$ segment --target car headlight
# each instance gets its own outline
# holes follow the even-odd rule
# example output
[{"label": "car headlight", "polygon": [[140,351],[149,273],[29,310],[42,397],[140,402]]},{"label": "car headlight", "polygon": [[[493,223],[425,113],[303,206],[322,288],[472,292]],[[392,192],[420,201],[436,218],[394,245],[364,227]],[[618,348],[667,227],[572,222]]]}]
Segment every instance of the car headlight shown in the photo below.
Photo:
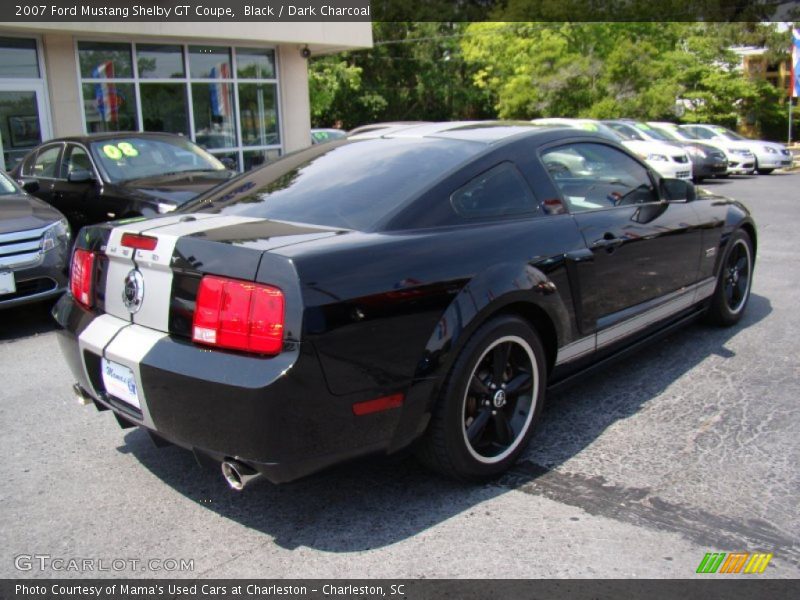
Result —
[{"label": "car headlight", "polygon": [[68,243],[71,234],[69,225],[66,219],[61,219],[61,220],[53,224],[45,231],[41,241],[41,248],[43,252],[50,251],[59,245]]},{"label": "car headlight", "polygon": [[173,211],[178,207],[172,204],[166,203],[158,203],[157,207],[159,214],[165,214]]},{"label": "car headlight", "polygon": [[668,159],[666,155],[652,153],[648,155],[646,159],[652,161],[667,161]]},{"label": "car headlight", "polygon": [[777,151],[773,148],[769,146],[765,146],[763,147],[766,152],[772,154],[777,154]]},{"label": "car headlight", "polygon": [[700,147],[694,146],[687,147],[687,151],[690,155],[695,156],[701,158],[706,158],[706,153]]}]

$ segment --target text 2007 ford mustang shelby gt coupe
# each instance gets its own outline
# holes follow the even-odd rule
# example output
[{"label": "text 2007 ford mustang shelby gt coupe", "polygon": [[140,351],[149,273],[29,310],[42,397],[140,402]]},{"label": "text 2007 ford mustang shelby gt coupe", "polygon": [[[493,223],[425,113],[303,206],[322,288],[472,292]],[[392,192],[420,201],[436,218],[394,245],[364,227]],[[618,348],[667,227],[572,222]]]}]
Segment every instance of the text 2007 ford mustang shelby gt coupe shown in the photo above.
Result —
[{"label": "text 2007 ford mustang shelby gt coupe", "polygon": [[700,314],[727,325],[738,322],[748,301],[756,247],[756,230],[747,210],[736,201],[699,193],[686,181],[662,179],[615,142],[577,129],[503,123],[414,124],[312,147],[218,186],[174,214],[154,219],[98,225],[81,230],[72,259],[70,291],[56,307],[60,342],[83,399],[115,413],[122,426],[144,426],[155,438],[188,448],[205,461],[218,461],[230,485],[237,489],[260,474],[275,482],[288,481],[348,458],[375,452],[394,452],[414,443],[424,461],[448,475],[479,480],[504,472],[522,452],[542,407],[546,387]]}]

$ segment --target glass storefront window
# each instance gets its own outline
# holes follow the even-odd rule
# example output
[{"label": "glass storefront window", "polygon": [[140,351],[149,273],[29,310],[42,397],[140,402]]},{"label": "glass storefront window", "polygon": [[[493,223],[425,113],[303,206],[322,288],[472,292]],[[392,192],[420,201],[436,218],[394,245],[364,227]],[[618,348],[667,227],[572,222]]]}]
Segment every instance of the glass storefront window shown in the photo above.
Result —
[{"label": "glass storefront window", "polygon": [[42,142],[41,125],[36,93],[32,91],[0,91],[0,140],[2,141],[3,159],[6,169],[11,169],[34,147]]},{"label": "glass storefront window", "polygon": [[140,78],[183,78],[185,74],[182,48],[178,45],[137,44],[136,50],[138,74]]},{"label": "glass storefront window", "polygon": [[10,38],[0,37],[0,78],[39,78],[40,76],[37,53],[36,41],[32,39]]},{"label": "glass storefront window", "polygon": [[280,151],[277,149],[261,149],[259,150],[245,150],[243,153],[243,170],[246,171],[266,164],[280,157]]},{"label": "glass storefront window", "polygon": [[275,77],[274,58],[274,51],[266,49],[236,48],[237,77],[244,79],[271,79]]},{"label": "glass storefront window", "polygon": [[236,146],[235,128],[233,110],[233,104],[232,83],[193,83],[192,92],[196,143],[206,148],[223,148]]},{"label": "glass storefront window", "polygon": [[249,168],[277,157],[281,151],[276,58],[274,49],[209,45],[186,45],[171,43],[124,43],[79,41],[78,48],[86,128],[87,132],[135,130],[165,132],[183,134],[198,144],[234,161],[234,168]]},{"label": "glass storefront window", "polygon": [[138,130],[136,115],[136,100],[134,84],[127,83],[101,82],[95,83],[84,83],[82,88],[87,131],[91,133],[113,131],[133,131]]},{"label": "glass storefront window", "polygon": [[226,47],[206,46],[189,46],[190,62],[190,77],[198,79],[204,78],[209,79],[230,79],[232,76],[230,56],[230,49]]},{"label": "glass storefront window", "polygon": [[81,77],[89,79],[129,78],[133,76],[130,44],[120,43],[94,42],[79,42],[78,49]]},{"label": "glass storefront window", "polygon": [[187,106],[186,85],[182,83],[141,83],[140,88],[140,94],[142,110],[143,130],[148,131],[179,133],[189,136],[190,131]]},{"label": "glass storefront window", "polygon": [[242,144],[247,146],[268,145],[274,145],[280,142],[278,135],[276,105],[277,96],[275,84],[248,84],[239,84],[239,105],[242,139]]}]

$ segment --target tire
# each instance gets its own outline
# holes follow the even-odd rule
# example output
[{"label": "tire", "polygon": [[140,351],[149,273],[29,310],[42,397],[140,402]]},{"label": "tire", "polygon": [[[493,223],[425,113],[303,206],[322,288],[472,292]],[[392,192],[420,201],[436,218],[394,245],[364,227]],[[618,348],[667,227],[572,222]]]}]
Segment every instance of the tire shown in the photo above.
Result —
[{"label": "tire", "polygon": [[472,336],[460,352],[445,382],[433,412],[431,421],[417,448],[417,455],[426,465],[447,476],[464,481],[484,481],[500,475],[514,463],[528,443],[543,406],[546,383],[546,368],[545,353],[539,337],[527,322],[518,317],[508,315],[495,318],[482,325]]},{"label": "tire", "polygon": [[767,175],[771,174],[774,170],[775,169],[769,168],[758,168],[757,171],[759,175]]},{"label": "tire", "polygon": [[715,291],[707,315],[709,321],[715,324],[726,326],[734,325],[741,319],[749,300],[752,282],[754,260],[752,242],[747,233],[742,230],[738,230],[733,233],[722,262]]}]

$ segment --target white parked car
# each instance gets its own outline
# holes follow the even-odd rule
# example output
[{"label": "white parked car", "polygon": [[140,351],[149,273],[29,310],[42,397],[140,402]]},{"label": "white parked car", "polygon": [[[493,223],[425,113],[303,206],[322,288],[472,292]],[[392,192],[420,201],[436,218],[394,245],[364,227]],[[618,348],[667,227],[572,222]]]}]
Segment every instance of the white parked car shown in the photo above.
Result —
[{"label": "white parked car", "polygon": [[755,172],[755,157],[749,147],[738,142],[719,138],[707,131],[694,132],[683,126],[668,122],[648,122],[648,124],[662,131],[666,131],[682,140],[693,142],[700,142],[714,146],[723,151],[728,159],[728,166],[727,175],[740,174],[750,174]]},{"label": "white parked car", "polygon": [[692,164],[686,152],[680,147],[658,141],[652,141],[642,138],[638,139],[633,136],[616,131],[601,121],[589,119],[553,118],[533,119],[534,123],[545,125],[563,125],[586,130],[595,131],[617,141],[647,162],[649,166],[663,177],[691,180],[692,176]]},{"label": "white parked car", "polygon": [[702,124],[694,124],[692,125],[682,125],[681,129],[685,129],[698,136],[710,136],[708,139],[735,143],[750,150],[753,154],[755,159],[754,168],[759,174],[768,174],[778,168],[792,166],[792,157],[790,152],[783,144],[759,140],[753,140],[746,138],[735,132],[721,126]]}]

